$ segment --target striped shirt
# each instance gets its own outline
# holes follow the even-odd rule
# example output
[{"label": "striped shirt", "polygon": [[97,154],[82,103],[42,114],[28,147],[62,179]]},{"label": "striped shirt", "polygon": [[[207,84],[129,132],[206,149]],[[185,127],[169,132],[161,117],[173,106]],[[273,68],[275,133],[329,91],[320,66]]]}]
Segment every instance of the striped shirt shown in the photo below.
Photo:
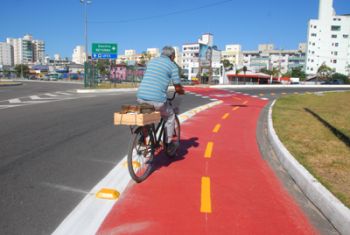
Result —
[{"label": "striped shirt", "polygon": [[166,102],[168,87],[172,81],[173,84],[180,84],[179,72],[178,68],[175,63],[171,61],[169,57],[164,56],[160,56],[151,60],[148,64],[147,68],[142,81],[139,87],[137,94],[137,98],[142,100],[159,102],[163,103]]}]

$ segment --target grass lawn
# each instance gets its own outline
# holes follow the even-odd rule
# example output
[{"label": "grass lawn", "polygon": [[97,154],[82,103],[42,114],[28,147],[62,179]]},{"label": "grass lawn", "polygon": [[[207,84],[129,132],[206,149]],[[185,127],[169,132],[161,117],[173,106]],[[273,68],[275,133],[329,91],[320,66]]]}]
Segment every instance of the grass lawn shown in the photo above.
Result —
[{"label": "grass lawn", "polygon": [[[350,92],[328,92],[321,93],[298,95],[291,95],[278,99],[273,109],[273,124],[278,136],[286,147],[297,160],[316,178],[348,207],[350,208],[350,146],[347,142],[350,137]],[[324,123],[328,123],[346,137],[342,139],[329,129]]]}]

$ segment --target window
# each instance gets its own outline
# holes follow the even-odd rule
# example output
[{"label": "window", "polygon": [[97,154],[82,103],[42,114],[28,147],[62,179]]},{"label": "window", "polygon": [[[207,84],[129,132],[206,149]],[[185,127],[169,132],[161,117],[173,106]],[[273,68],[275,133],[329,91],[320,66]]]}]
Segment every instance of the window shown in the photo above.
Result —
[{"label": "window", "polygon": [[312,37],[316,37],[318,35],[316,33],[312,33],[311,36]]},{"label": "window", "polygon": [[350,36],[346,34],[345,35],[344,33],[343,38],[348,38]]},{"label": "window", "polygon": [[333,63],[336,64],[337,62],[336,58],[335,60],[334,58]]},{"label": "window", "polygon": [[336,48],[337,47],[339,46],[339,43],[336,43],[334,44]]},{"label": "window", "polygon": [[335,55],[338,55],[338,52],[336,51],[335,50],[333,54]]},{"label": "window", "polygon": [[332,25],[331,28],[332,31],[340,31],[341,30],[341,26],[338,26]]},{"label": "window", "polygon": [[337,38],[337,35],[331,35],[332,38]]}]

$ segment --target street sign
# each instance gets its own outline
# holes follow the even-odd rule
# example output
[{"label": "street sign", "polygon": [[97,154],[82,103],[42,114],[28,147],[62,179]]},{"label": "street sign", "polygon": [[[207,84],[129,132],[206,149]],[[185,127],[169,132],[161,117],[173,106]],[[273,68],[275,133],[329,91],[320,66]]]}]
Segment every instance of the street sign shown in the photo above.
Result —
[{"label": "street sign", "polygon": [[117,57],[117,44],[113,43],[93,43],[92,46],[92,58],[95,59],[116,59]]}]

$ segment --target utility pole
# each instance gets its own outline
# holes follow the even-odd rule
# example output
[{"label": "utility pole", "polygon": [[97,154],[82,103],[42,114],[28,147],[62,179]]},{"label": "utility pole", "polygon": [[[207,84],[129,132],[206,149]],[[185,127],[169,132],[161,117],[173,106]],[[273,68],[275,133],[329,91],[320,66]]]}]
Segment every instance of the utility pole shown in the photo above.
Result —
[{"label": "utility pole", "polygon": [[88,84],[87,80],[87,76],[88,68],[87,70],[88,64],[88,31],[87,33],[88,29],[87,23],[88,25],[87,5],[93,2],[90,0],[80,0],[81,3],[84,4],[84,29],[85,47],[85,56],[84,73],[84,86],[86,87]]}]

